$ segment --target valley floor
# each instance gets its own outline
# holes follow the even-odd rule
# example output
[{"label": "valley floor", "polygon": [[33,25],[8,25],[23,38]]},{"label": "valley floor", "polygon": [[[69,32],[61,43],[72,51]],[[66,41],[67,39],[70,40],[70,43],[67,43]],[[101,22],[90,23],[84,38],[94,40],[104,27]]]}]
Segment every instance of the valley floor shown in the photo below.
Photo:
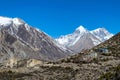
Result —
[{"label": "valley floor", "polygon": [[[1,69],[0,72],[0,80],[99,80],[97,79],[102,80],[115,80],[117,79],[115,78],[110,78],[110,76],[115,76],[111,74],[115,74],[114,68],[119,67],[119,71],[120,69],[120,59],[117,60],[108,60],[108,61],[93,63],[95,62],[87,63],[76,63],[66,62],[68,63],[64,62],[51,62],[47,63],[39,64],[33,67],[27,67],[25,66],[17,68],[9,68]],[[120,78],[120,73],[117,77],[119,78],[117,80],[119,80]],[[110,74],[110,75],[108,74],[109,72]],[[108,78],[110,79],[107,79]]]}]

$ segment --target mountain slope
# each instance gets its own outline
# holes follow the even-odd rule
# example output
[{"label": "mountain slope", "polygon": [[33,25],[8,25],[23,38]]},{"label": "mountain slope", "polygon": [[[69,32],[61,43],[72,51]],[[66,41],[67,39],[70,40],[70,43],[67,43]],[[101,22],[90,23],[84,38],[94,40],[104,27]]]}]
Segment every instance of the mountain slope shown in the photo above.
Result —
[{"label": "mountain slope", "polygon": [[95,46],[93,45],[100,43],[100,40],[98,39],[90,33],[87,33],[83,35],[78,39],[80,40],[76,41],[77,42],[73,45],[68,47],[70,48],[68,49],[70,49],[75,52],[78,53],[83,50],[90,49],[93,47]]},{"label": "mountain slope", "polygon": [[[3,54],[2,50],[4,50],[1,48],[5,48],[4,54],[5,55],[1,57],[5,57],[4,59],[6,59],[6,57],[8,57],[7,59],[10,58],[11,53],[13,58],[14,57],[18,58],[20,57],[21,59],[28,58],[33,58],[43,60],[54,60],[68,56],[67,51],[64,50],[60,48],[55,44],[54,40],[45,33],[41,31],[39,31],[33,28],[27,24],[22,20],[18,18],[14,18],[0,17],[1,21],[0,19],[0,27],[1,37],[2,35],[1,40],[1,47],[0,47],[1,49],[0,54]],[[3,46],[5,47],[2,47]],[[8,47],[9,46],[11,47]]]},{"label": "mountain slope", "polygon": [[88,31],[87,29],[82,26],[78,27],[72,34],[70,34],[63,36],[59,37],[61,38],[56,39],[57,42],[64,47],[66,47],[73,51],[73,52],[78,53],[82,50],[87,49],[89,49],[97,45],[113,36],[113,34],[109,33],[106,29],[102,28],[98,28],[98,29],[92,31]]},{"label": "mountain slope", "polygon": [[[1,62],[0,65],[0,80],[4,80],[2,79],[9,80],[119,80],[120,78],[120,69],[119,71],[120,65],[120,33],[117,34],[108,40],[105,41],[89,50],[82,51],[81,53],[71,56],[67,57],[69,58],[62,59],[58,61],[50,62],[44,62],[38,61],[45,58],[48,58],[48,56],[44,56],[29,42],[31,41],[25,42],[26,38],[25,40],[21,38],[14,33],[10,33],[13,31],[17,32],[18,33],[16,30],[20,31],[18,30],[20,29],[13,30],[15,29],[10,29],[9,31],[9,27],[8,25],[6,29],[4,25],[3,27],[5,28],[1,28],[0,33],[0,58],[2,62],[2,59],[7,60],[5,59],[12,58],[8,62],[6,61],[2,64]],[[84,39],[89,38],[89,36],[93,38],[91,34],[89,32],[85,35],[87,36],[80,36],[84,38],[81,39]],[[5,67],[10,64],[9,62],[13,63],[14,64],[9,67]],[[15,58],[20,59],[18,58],[22,58],[22,60],[16,61],[16,59]],[[23,34],[21,34],[21,36],[24,35],[25,34],[26,36],[26,32]],[[23,31],[27,29],[25,28],[23,29]],[[29,40],[31,39],[28,35]],[[29,59],[31,58],[36,58],[34,59]],[[7,63],[7,65],[3,65],[6,63]],[[44,48],[47,50],[45,46]],[[31,31],[30,28],[29,31]],[[48,44],[45,45],[48,46]],[[22,28],[24,27],[23,25]],[[42,37],[43,38],[46,36]],[[41,56],[42,58],[39,57]],[[23,58],[24,56],[24,60]]]},{"label": "mountain slope", "polygon": [[[114,36],[108,40],[89,50],[86,50],[82,52],[79,54],[74,55],[70,57],[63,59],[60,60],[55,62],[49,62],[41,64],[40,62],[39,64],[32,66],[26,66],[26,64],[25,63],[23,67],[20,66],[14,69],[15,68],[9,69],[5,69],[1,68],[0,77],[1,80],[7,77],[7,79],[12,79],[33,80],[119,80],[120,78],[120,58],[120,33],[118,33],[118,34]],[[29,62],[35,62],[33,61],[35,60],[31,61]],[[25,61],[26,60],[22,61],[25,62]]]},{"label": "mountain slope", "polygon": [[74,45],[77,41],[78,39],[79,41],[79,38],[83,35],[85,34],[83,33],[88,33],[87,28],[86,30],[83,26],[79,26],[81,27],[77,28],[73,34],[69,34],[64,36],[59,37],[61,38],[56,39],[57,42],[62,45],[66,47]]},{"label": "mountain slope", "polygon": [[[119,74],[120,68],[120,31],[119,33],[113,36],[113,37],[98,45],[89,50],[85,50],[78,54],[72,56],[65,59],[63,59],[56,63],[63,64],[61,63],[66,63],[66,65],[70,64],[74,65],[74,69],[76,67],[78,68],[76,75],[76,77],[77,79],[74,80],[80,79],[81,80],[119,80],[120,78],[120,72]],[[77,64],[80,66],[76,66],[76,64]]]},{"label": "mountain slope", "polygon": [[[111,38],[107,40],[104,42],[103,42],[96,46],[91,49],[87,50],[85,50],[83,51],[78,54],[71,56],[71,58],[68,58],[68,61],[70,61],[70,60],[75,62],[79,61],[77,62],[81,62],[84,61],[89,62],[87,59],[88,58],[89,59],[90,57],[92,61],[94,58],[97,58],[97,61],[102,61],[103,58],[103,61],[105,57],[106,58],[108,59],[110,56],[112,61],[112,58],[117,60],[117,57],[119,61],[120,57],[120,31],[119,33],[115,35]],[[82,59],[85,58],[86,58],[86,59]]]}]

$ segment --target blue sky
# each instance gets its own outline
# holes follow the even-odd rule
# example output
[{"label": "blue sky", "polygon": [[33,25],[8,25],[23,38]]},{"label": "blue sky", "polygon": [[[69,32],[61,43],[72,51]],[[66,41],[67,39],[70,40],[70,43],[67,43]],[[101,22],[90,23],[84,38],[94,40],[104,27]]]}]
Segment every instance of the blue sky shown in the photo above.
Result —
[{"label": "blue sky", "polygon": [[109,31],[115,34],[116,33],[120,31],[120,0],[0,0],[0,16],[15,17],[17,17],[21,18],[25,21],[32,26],[36,27],[40,29],[45,32],[51,36],[55,38],[61,36],[59,35],[63,35],[71,33],[79,26],[82,25],[87,28],[87,29],[92,30],[99,27],[104,27]]}]

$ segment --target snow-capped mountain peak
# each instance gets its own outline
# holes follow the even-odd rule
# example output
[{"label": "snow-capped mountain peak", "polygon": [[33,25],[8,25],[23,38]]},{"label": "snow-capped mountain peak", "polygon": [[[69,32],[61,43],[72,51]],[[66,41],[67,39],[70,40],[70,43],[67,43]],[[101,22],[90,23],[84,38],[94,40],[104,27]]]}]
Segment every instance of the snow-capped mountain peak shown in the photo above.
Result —
[{"label": "snow-capped mountain peak", "polygon": [[[10,57],[6,57],[9,55],[16,58],[21,59],[26,59],[24,58],[28,59],[28,58],[44,60],[44,61],[49,60],[54,60],[62,58],[67,56],[71,54],[72,53],[70,51],[68,55],[68,50],[65,50],[56,44],[54,40],[49,36],[45,33],[41,31],[37,30],[23,21],[22,19],[16,18],[0,17],[0,33],[1,39],[0,39],[2,43],[5,43],[4,49],[5,49],[4,51],[7,56],[2,58],[3,57],[0,57],[0,61],[6,59]],[[0,42],[0,46],[1,48],[2,44]],[[5,47],[7,46],[11,46],[8,48],[9,47]],[[0,50],[0,53],[4,52],[3,51],[1,52]]]},{"label": "snow-capped mountain peak", "polygon": [[12,18],[4,17],[0,16],[0,29],[3,27],[8,27],[9,26],[10,28],[10,24],[13,28],[14,26],[14,30],[12,30],[12,27],[10,31],[12,33],[14,32],[12,31],[18,30],[19,27],[25,27],[25,28],[28,32],[30,30],[30,26],[23,20],[19,18]]},{"label": "snow-capped mountain peak", "polygon": [[0,25],[8,25],[12,23],[12,18],[9,18],[0,16]]},{"label": "snow-capped mountain peak", "polygon": [[25,24],[25,23],[22,19],[18,18],[13,18],[12,20],[14,24],[18,25]]},{"label": "snow-capped mountain peak", "polygon": [[87,31],[86,27],[85,29],[82,25],[80,26],[77,28],[76,28],[75,32],[79,33],[83,33],[87,32]]},{"label": "snow-capped mountain peak", "polygon": [[114,35],[110,33],[104,28],[99,28],[91,31],[90,30],[91,33],[103,42],[104,41],[108,39]]},{"label": "snow-capped mountain peak", "polygon": [[109,34],[109,32],[104,28],[98,28],[96,29],[91,31],[91,33],[96,33],[94,32],[98,33],[102,33]]},{"label": "snow-capped mountain peak", "polygon": [[80,38],[81,37],[83,37],[81,36],[89,32],[88,31],[88,30],[83,27],[84,26],[80,26],[77,28],[76,29],[72,34],[67,34],[69,35],[62,36],[55,40],[58,42],[58,43],[64,46],[71,46],[75,44]]},{"label": "snow-capped mountain peak", "polygon": [[114,35],[110,33],[104,28],[99,28],[92,31],[87,30],[87,29],[82,26],[80,26],[75,30],[76,31],[71,34],[66,35],[61,37],[55,40],[60,44],[63,45],[63,46],[68,48],[71,49],[71,50],[77,52],[75,51],[79,52],[83,49],[87,49],[88,47],[88,49],[93,47],[94,46],[95,46],[106,40],[107,40],[113,36]]},{"label": "snow-capped mountain peak", "polygon": [[20,25],[25,23],[22,19],[16,18],[11,18],[0,16],[0,25],[6,26],[12,24],[12,23],[16,25]]}]

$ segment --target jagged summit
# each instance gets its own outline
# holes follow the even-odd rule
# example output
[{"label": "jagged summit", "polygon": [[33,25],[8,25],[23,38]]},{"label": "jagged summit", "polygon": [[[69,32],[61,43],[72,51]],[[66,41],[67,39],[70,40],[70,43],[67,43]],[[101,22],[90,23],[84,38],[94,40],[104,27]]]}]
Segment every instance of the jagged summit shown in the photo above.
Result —
[{"label": "jagged summit", "polygon": [[76,28],[75,32],[79,32],[82,33],[87,32],[87,31],[86,27],[85,29],[82,25],[80,26],[77,28]]},{"label": "jagged summit", "polygon": [[12,19],[10,18],[0,16],[0,25],[8,25],[12,23]]},{"label": "jagged summit", "polygon": [[83,27],[84,26],[78,26],[80,27],[76,28],[75,32],[74,32],[71,34],[66,35],[61,37],[55,40],[57,41],[57,42],[65,47],[67,47],[72,50],[76,52],[76,51],[79,52],[83,49],[87,49],[92,48],[92,47],[97,45],[106,40],[112,37],[114,35],[110,33],[104,28],[98,28],[94,30],[90,31]]},{"label": "jagged summit", "polygon": [[102,28],[98,28],[96,29],[91,31],[91,33],[97,32],[95,33],[100,33],[105,32],[103,33],[108,34],[110,33],[106,30],[108,29]]},{"label": "jagged summit", "polygon": [[11,18],[0,16],[0,25],[7,26],[11,24],[19,25],[24,24],[26,23],[21,19],[19,18]]},{"label": "jagged summit", "polygon": [[25,24],[25,21],[21,20],[23,19],[17,18],[13,18],[12,20],[14,24],[19,24],[17,25]]},{"label": "jagged summit", "polygon": [[113,36],[113,34],[109,32],[104,28],[100,28],[90,31],[91,33],[103,42],[104,41],[108,39]]}]

